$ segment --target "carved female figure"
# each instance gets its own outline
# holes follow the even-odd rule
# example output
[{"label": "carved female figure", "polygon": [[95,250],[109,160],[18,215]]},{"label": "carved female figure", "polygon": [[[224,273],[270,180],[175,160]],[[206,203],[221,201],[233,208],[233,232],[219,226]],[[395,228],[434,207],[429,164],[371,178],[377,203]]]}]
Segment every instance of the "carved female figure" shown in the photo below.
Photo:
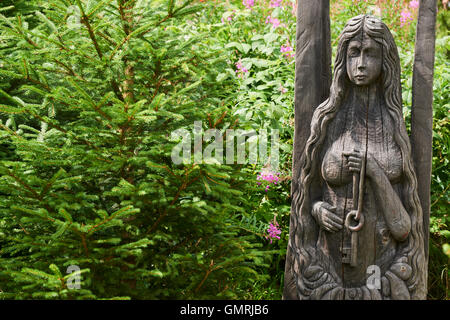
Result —
[{"label": "carved female figure", "polygon": [[[335,63],[335,68],[329,98],[316,108],[312,119],[311,132],[305,148],[299,182],[299,191],[293,195],[295,213],[291,221],[292,236],[290,243],[294,258],[291,268],[297,288],[299,299],[424,299],[426,294],[426,279],[421,208],[417,192],[417,182],[410,154],[410,144],[402,115],[402,108],[399,58],[394,40],[387,26],[379,19],[364,14],[349,20],[340,37]],[[374,270],[380,270],[379,278],[368,284],[368,278]]]}]

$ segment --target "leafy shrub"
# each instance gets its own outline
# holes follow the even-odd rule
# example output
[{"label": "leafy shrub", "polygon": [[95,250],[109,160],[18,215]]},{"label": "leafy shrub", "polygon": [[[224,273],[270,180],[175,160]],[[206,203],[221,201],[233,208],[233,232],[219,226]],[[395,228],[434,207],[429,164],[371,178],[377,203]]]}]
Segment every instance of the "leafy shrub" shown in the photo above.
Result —
[{"label": "leafy shrub", "polygon": [[[30,17],[16,13],[9,16],[1,15],[2,51],[1,58],[1,117],[2,157],[0,167],[0,242],[0,295],[5,298],[55,298],[68,299],[119,298],[152,299],[159,298],[236,298],[237,286],[244,289],[268,277],[255,269],[264,266],[271,252],[264,250],[252,234],[243,233],[235,214],[243,211],[239,205],[245,200],[242,189],[252,177],[235,166],[196,164],[174,164],[171,159],[172,150],[178,142],[171,139],[172,131],[183,128],[192,132],[194,121],[203,121],[204,130],[210,127],[225,128],[231,124],[230,105],[235,99],[236,79],[215,80],[227,67],[226,59],[220,51],[221,45],[211,36],[221,28],[207,23],[203,4],[174,1],[62,1],[36,1],[38,23],[34,28],[27,22]],[[74,265],[79,267],[82,279],[79,290],[70,290],[71,275],[65,272]]]}]

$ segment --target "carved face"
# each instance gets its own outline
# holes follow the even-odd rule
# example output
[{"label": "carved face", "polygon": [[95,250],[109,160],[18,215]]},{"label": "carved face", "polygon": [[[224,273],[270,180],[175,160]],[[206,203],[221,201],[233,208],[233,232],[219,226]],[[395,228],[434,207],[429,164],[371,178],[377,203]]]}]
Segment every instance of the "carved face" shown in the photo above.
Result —
[{"label": "carved face", "polygon": [[347,73],[350,81],[359,86],[367,86],[377,80],[381,73],[382,61],[382,48],[379,43],[369,37],[363,37],[363,39],[357,38],[352,39],[349,43],[347,51]]}]

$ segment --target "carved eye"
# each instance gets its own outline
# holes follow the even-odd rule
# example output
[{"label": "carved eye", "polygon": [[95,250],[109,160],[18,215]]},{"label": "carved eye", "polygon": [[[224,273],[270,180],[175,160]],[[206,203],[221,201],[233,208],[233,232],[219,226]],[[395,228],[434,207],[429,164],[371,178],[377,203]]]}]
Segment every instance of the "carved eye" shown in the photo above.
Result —
[{"label": "carved eye", "polygon": [[376,50],[367,50],[367,56],[375,58],[379,56]]},{"label": "carved eye", "polygon": [[359,50],[355,48],[351,48],[348,53],[349,56],[352,57],[356,57],[358,56],[360,52]]}]

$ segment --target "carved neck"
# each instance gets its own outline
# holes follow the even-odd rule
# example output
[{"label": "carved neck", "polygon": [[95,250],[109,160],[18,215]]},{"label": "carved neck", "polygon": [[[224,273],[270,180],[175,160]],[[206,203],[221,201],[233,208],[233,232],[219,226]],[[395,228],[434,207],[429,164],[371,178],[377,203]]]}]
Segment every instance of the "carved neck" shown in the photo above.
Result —
[{"label": "carved neck", "polygon": [[351,105],[355,106],[359,106],[360,110],[365,113],[367,111],[372,112],[376,110],[379,105],[381,101],[381,97],[382,97],[380,89],[377,82],[368,86],[352,86],[351,88],[349,97],[351,102]]}]

